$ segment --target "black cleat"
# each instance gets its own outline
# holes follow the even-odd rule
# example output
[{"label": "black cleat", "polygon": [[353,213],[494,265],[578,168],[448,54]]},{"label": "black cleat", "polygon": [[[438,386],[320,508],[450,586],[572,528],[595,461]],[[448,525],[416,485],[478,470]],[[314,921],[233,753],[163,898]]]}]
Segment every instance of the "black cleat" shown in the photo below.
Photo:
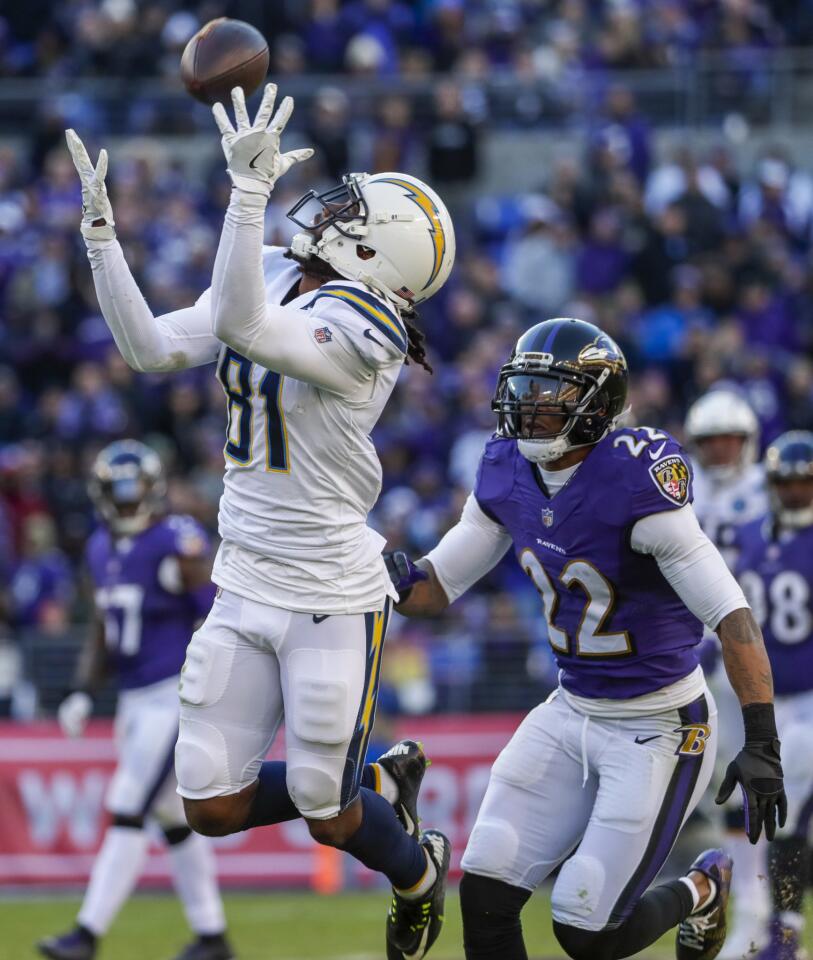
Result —
[{"label": "black cleat", "polygon": [[699,912],[690,915],[679,924],[676,943],[676,960],[713,960],[722,949],[725,941],[727,930],[726,914],[729,897],[733,862],[730,856],[719,849],[712,849],[700,854],[689,868],[689,872],[698,871],[714,881],[716,888],[716,895],[709,905]]},{"label": "black cleat", "polygon": [[387,960],[422,960],[440,934],[444,919],[444,907],[447,879],[450,863],[451,845],[447,837],[439,831],[432,829],[424,832],[420,842],[435,865],[437,872],[436,882],[424,896],[411,900],[403,897],[394,890],[387,922],[386,936]]},{"label": "black cleat", "polygon": [[420,835],[419,820],[417,809],[418,796],[428,763],[421,744],[412,740],[403,740],[396,744],[376,761],[384,768],[397,784],[400,796],[394,807],[396,814],[409,835],[419,839]]},{"label": "black cleat", "polygon": [[188,944],[173,960],[234,960],[235,955],[225,935],[200,936],[194,941]]},{"label": "black cleat", "polygon": [[93,960],[96,953],[96,938],[82,927],[78,927],[65,934],[40,940],[36,945],[39,952],[52,960]]}]

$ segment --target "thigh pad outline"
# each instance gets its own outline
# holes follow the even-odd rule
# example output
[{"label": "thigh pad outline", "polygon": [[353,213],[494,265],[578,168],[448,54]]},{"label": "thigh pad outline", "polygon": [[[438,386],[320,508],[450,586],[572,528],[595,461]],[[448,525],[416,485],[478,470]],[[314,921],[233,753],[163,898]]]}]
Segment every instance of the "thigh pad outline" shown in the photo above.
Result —
[{"label": "thigh pad outline", "polygon": [[187,655],[180,675],[179,692],[181,702],[196,706],[211,706],[221,699],[227,688],[235,653],[235,638],[231,636],[231,643],[226,642],[229,636],[216,637],[216,627],[209,627],[205,624],[194,634],[187,649]]},{"label": "thigh pad outline", "polygon": [[359,707],[358,696],[351,695],[353,688],[362,691],[365,666],[364,656],[358,651],[297,649],[291,653],[287,662],[289,703],[286,703],[286,718],[295,736],[302,741],[337,746],[349,741],[353,734]]}]

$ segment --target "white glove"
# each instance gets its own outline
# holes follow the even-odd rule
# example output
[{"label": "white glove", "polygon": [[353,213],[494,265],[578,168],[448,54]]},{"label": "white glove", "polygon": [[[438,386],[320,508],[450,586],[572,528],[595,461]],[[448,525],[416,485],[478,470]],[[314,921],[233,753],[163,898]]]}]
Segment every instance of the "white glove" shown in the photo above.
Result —
[{"label": "white glove", "polygon": [[70,694],[60,703],[57,714],[58,720],[63,733],[67,736],[73,738],[80,737],[84,731],[93,708],[93,701],[89,694],[81,691],[77,691]]},{"label": "white glove", "polygon": [[268,198],[277,179],[287,172],[294,164],[310,158],[314,152],[310,147],[280,154],[280,138],[293,110],[293,99],[287,96],[269,123],[277,92],[276,84],[267,84],[253,124],[249,121],[243,90],[236,86],[231,92],[237,129],[232,126],[222,102],[213,105],[213,116],[222,135],[222,146],[227,162],[227,170],[234,186],[247,193],[260,194]]},{"label": "white glove", "polygon": [[66,129],[67,145],[81,181],[82,189],[83,217],[81,225],[81,232],[86,239],[115,239],[115,235],[113,213],[104,182],[107,170],[108,160],[107,150],[101,149],[95,170],[91,162],[84,144],[73,129]]}]

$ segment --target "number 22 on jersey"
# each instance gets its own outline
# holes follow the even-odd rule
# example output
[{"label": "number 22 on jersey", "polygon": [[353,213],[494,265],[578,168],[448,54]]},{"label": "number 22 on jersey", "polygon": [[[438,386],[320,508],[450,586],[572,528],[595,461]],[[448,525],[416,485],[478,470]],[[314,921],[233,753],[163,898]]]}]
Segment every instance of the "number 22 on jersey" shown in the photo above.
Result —
[{"label": "number 22 on jersey", "polygon": [[[614,590],[612,584],[587,560],[572,560],[566,564],[555,585],[537,557],[530,549],[525,549],[520,556],[520,565],[533,582],[542,599],[548,627],[549,640],[554,651],[568,655],[586,657],[614,657],[627,655],[633,651],[628,632],[606,632],[602,629],[612,613],[614,605]],[[586,601],[573,638],[555,622],[559,606],[559,591],[563,587],[568,590],[579,586],[586,595]]]},{"label": "number 22 on jersey", "polygon": [[[284,375],[268,370],[253,390],[252,384],[255,364],[230,348],[225,351],[218,367],[218,377],[226,394],[228,405],[227,442],[224,449],[225,455],[234,462],[242,466],[250,465],[253,458],[255,432],[263,429],[254,422],[260,417],[264,422],[264,437],[266,450],[265,469],[269,472],[286,473],[290,472],[287,433],[284,415],[281,408],[281,399]],[[255,398],[260,409],[255,410]]]}]

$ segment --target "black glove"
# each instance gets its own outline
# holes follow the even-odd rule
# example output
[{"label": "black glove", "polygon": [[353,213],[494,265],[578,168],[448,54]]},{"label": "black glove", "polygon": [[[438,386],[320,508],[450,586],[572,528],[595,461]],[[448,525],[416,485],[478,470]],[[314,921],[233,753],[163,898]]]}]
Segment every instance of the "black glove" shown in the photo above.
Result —
[{"label": "black glove", "polygon": [[398,604],[402,603],[406,600],[415,584],[428,579],[428,574],[416,567],[407,554],[402,550],[383,553],[383,557],[391,580],[399,595]]},{"label": "black glove", "polygon": [[769,841],[774,839],[778,819],[779,827],[784,826],[787,814],[787,801],[783,784],[783,773],[780,758],[780,742],[777,735],[772,704],[752,704],[743,708],[746,736],[744,747],[729,765],[716,799],[716,804],[722,804],[728,799],[738,782],[742,790],[745,812],[745,829],[751,843],[756,845],[764,823],[766,837]]}]

